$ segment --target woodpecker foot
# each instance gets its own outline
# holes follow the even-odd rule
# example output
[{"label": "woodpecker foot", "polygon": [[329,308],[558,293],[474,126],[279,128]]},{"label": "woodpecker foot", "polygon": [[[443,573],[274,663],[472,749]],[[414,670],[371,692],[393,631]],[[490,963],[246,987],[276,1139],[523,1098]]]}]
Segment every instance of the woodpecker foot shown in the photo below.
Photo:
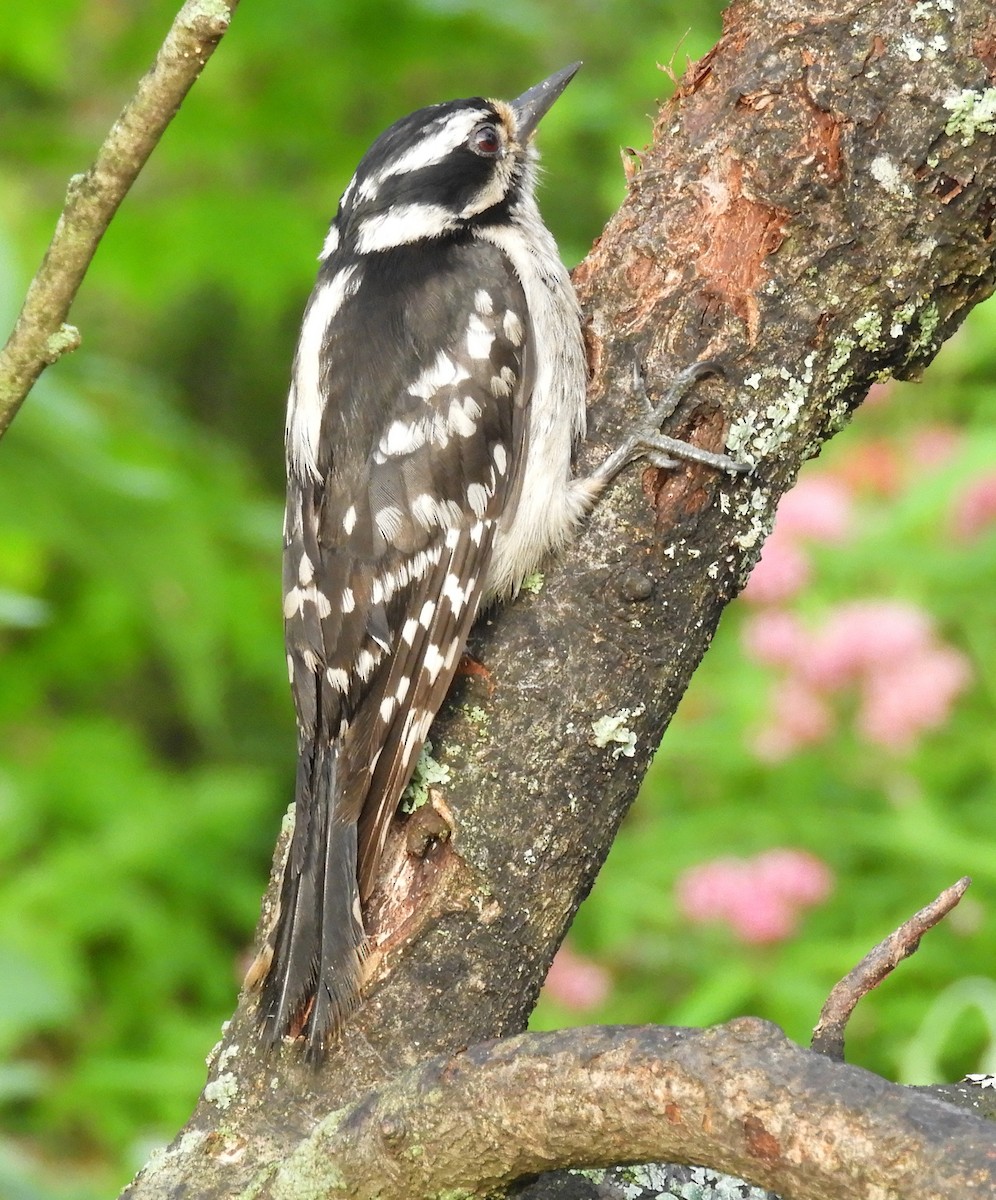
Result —
[{"label": "woodpecker foot", "polygon": [[684,461],[696,462],[733,474],[745,473],[751,469],[749,465],[738,461],[725,454],[709,451],[684,441],[666,436],[660,432],[661,427],[672,415],[697,381],[710,375],[723,375],[722,368],[714,360],[702,360],[691,365],[676,375],[660,399],[655,403],[650,399],[641,367],[634,362],[633,375],[634,388],[640,393],[645,415],[624,441],[596,470],[594,477],[608,484],[627,464],[644,457],[654,466],[664,469],[674,469]]}]

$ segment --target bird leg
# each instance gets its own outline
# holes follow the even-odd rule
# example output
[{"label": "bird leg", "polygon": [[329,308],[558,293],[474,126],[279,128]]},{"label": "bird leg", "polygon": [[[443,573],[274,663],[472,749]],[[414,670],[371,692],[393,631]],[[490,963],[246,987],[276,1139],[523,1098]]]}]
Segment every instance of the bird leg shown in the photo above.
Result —
[{"label": "bird leg", "polygon": [[661,426],[674,414],[681,402],[699,379],[722,372],[718,364],[710,359],[693,363],[675,376],[656,404],[650,398],[641,366],[634,362],[633,382],[641,397],[644,414],[621,444],[592,474],[591,482],[604,487],[628,464],[640,458],[646,458],[653,466],[664,469],[675,469],[684,461],[696,462],[733,474],[747,473],[751,467],[724,454],[710,451],[660,433]]}]

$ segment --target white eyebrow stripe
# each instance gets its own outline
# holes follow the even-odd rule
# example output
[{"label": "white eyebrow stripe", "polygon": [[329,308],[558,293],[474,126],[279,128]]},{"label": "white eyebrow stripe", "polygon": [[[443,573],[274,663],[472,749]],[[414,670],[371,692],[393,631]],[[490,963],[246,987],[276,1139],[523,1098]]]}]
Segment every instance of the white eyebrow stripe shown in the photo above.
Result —
[{"label": "white eyebrow stripe", "polygon": [[472,112],[462,111],[451,115],[440,124],[437,130],[428,136],[420,138],[417,143],[359,184],[358,194],[364,199],[371,199],[376,196],[382,184],[390,177],[417,171],[440,162],[469,136],[474,127],[489,115],[484,109]]}]

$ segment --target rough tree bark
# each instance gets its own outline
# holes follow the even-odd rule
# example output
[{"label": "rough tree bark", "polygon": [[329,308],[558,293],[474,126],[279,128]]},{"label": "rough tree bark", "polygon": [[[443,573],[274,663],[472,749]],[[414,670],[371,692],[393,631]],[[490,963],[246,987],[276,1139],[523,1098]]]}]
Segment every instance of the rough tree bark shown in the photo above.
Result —
[{"label": "rough tree bark", "polygon": [[[668,432],[745,457],[756,468],[746,479],[727,480],[699,466],[629,473],[599,508],[575,547],[548,572],[544,587],[480,626],[471,647],[490,675],[461,682],[432,738],[451,773],[441,806],[453,835],[445,841],[424,811],[397,829],[394,858],[370,916],[378,946],[368,998],[320,1073],[306,1067],[294,1047],[267,1059],[253,1035],[253,995],[245,994],[212,1059],[209,1082],[186,1129],[128,1190],[131,1197],[346,1194],[370,1169],[328,1158],[308,1136],[331,1111],[362,1101],[432,1055],[458,1055],[464,1046],[521,1031],[557,945],[593,879],[724,605],[737,593],[757,556],[781,494],[878,378],[916,376],[996,280],[996,24],[989,0],[736,0],[716,48],[688,70],[677,95],[663,110],[625,202],[574,277],[585,308],[592,367],[590,464],[602,455],[635,405],[628,380],[635,360],[658,382],[699,357],[719,358],[726,376],[703,382]],[[762,1124],[739,1165],[744,1174],[800,1195],[869,1195],[874,1164],[829,1192],[811,1146],[812,1175],[787,1162],[793,1150]],[[992,1171],[992,1135],[935,1106],[914,1116],[975,1148]],[[393,1187],[389,1121],[367,1151],[383,1163],[382,1195],[415,1195]],[[618,756],[592,730],[601,717],[632,736],[633,757]],[[293,1153],[309,1161],[289,1190],[271,1191],[272,1169]],[[779,1092],[770,1104],[802,1113],[818,1096]],[[532,1136],[541,1159],[547,1132],[540,1104]],[[442,1156],[447,1147],[418,1142],[407,1153]],[[906,1195],[957,1195],[939,1182]],[[644,1157],[648,1147],[636,1137],[621,1157]],[[269,923],[275,890],[270,886],[260,929]],[[846,1126],[829,1133],[838,1149],[849,1136]],[[697,1151],[689,1144],[665,1148],[677,1158]],[[770,1042],[759,1035],[758,1064]],[[448,1087],[444,1070],[431,1088]],[[591,1111],[579,1100],[577,1122]]]},{"label": "rough tree bark", "polygon": [[[718,1030],[615,1027],[576,1029],[482,1043],[459,1055],[442,1056],[401,1075],[354,1107],[332,1114],[250,1194],[259,1200],[296,1200],[314,1195],[417,1197],[484,1194],[512,1178],[534,1174],[554,1163],[586,1162],[591,1166],[670,1155],[721,1166],[725,1171],[774,1185],[797,1200],[856,1200],[874,1193],[917,1198],[984,1195],[995,1179],[992,1127],[935,1100],[925,1100],[860,1068],[838,1066],[789,1042],[774,1026],[743,1017]],[[802,1093],[813,1098],[807,1112],[800,1112],[786,1098]],[[720,1075],[727,1081],[721,1102],[711,1082]]]}]

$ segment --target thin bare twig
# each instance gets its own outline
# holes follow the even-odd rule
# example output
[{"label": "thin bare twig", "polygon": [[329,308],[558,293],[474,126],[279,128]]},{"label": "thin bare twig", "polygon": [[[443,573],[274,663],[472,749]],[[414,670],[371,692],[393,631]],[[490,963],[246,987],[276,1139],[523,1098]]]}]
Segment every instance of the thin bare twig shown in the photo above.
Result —
[{"label": "thin bare twig", "polygon": [[836,1061],[844,1061],[844,1035],[846,1026],[858,1002],[892,972],[898,964],[917,950],[922,935],[938,924],[957,904],[971,883],[970,877],[963,877],[908,920],[873,949],[831,990],[814,1031],[811,1044],[813,1050]]},{"label": "thin bare twig", "polygon": [[65,206],[43,261],[30,286],[14,330],[0,354],[0,438],[5,432],[44,368],[80,344],[79,331],[64,322],[99,243],[117,209],[227,28],[239,0],[187,0],[178,14],[154,62],[110,130],[89,170],[70,179]]}]

